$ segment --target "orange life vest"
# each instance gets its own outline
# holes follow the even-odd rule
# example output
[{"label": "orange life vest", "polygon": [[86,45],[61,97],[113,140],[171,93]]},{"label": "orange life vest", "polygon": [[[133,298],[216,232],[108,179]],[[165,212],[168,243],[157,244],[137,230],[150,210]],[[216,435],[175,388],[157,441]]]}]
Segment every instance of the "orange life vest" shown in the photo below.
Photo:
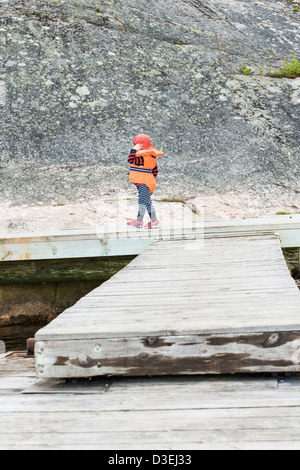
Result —
[{"label": "orange life vest", "polygon": [[148,186],[151,194],[155,190],[156,186],[156,180],[153,174],[152,175],[152,171],[157,165],[157,157],[163,157],[164,153],[153,148],[146,150],[142,150],[136,153],[136,157],[142,156],[144,159],[144,165],[142,166],[135,165],[131,164],[131,168],[137,168],[137,170],[130,170],[130,182],[137,184],[144,184]]}]

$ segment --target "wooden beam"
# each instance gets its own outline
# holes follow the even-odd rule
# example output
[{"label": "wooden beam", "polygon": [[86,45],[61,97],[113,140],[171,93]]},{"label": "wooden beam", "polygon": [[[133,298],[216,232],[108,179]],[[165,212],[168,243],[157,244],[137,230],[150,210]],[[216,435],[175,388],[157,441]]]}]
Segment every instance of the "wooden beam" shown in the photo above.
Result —
[{"label": "wooden beam", "polygon": [[[270,331],[261,333],[244,333],[203,335],[199,334],[179,336],[148,337],[96,339],[78,341],[72,339],[61,341],[50,340],[37,342],[35,350],[38,377],[82,377],[103,375],[140,376],[215,374],[231,374],[239,373],[300,371],[300,350],[297,349],[300,343],[300,331]],[[173,327],[176,328],[176,320]]]},{"label": "wooden beam", "polygon": [[48,259],[87,258],[92,257],[117,256],[134,256],[141,253],[154,242],[158,240],[189,239],[200,239],[206,237],[229,237],[253,235],[259,233],[278,233],[283,248],[300,247],[300,215],[294,215],[241,219],[236,219],[213,221],[207,221],[188,227],[164,227],[153,231],[145,230],[127,230],[125,226],[120,232],[109,232],[102,227],[98,228],[74,229],[51,233],[10,235],[0,239],[0,262],[14,261]]}]

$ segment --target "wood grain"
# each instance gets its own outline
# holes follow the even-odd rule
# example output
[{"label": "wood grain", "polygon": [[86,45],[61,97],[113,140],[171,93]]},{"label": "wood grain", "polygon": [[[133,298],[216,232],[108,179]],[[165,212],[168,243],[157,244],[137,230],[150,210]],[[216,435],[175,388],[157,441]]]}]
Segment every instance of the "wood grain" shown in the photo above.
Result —
[{"label": "wood grain", "polygon": [[299,291],[288,270],[277,235],[269,235],[206,239],[205,241],[169,240],[156,242],[118,273],[67,310],[49,325],[36,334],[36,369],[39,377],[76,377],[112,375],[216,374],[249,372],[300,371],[300,296]]}]

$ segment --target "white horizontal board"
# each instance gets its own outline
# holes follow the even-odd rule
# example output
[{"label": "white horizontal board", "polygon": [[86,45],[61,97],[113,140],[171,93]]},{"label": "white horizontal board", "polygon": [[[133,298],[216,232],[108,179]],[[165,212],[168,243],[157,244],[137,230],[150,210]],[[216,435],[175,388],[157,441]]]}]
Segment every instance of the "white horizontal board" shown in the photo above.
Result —
[{"label": "white horizontal board", "polygon": [[200,243],[203,238],[216,237],[228,237],[222,239],[231,241],[238,235],[249,235],[269,233],[275,233],[279,235],[282,247],[300,247],[300,215],[295,214],[290,216],[280,216],[243,219],[235,219],[215,221],[207,221],[187,227],[179,228],[164,227],[154,231],[144,230],[140,231],[127,229],[127,227],[119,228],[119,232],[110,232],[102,227],[98,227],[82,229],[73,229],[57,232],[47,232],[36,235],[31,234],[16,234],[9,237],[5,236],[0,239],[0,261],[9,261],[68,258],[134,255],[142,253],[149,245],[158,240],[164,240],[197,238]]}]

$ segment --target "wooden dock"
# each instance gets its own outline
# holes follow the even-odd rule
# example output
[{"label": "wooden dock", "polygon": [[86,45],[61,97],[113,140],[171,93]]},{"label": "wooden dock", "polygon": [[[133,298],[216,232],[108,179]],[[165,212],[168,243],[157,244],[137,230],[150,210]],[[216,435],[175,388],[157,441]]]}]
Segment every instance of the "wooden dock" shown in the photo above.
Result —
[{"label": "wooden dock", "polygon": [[139,255],[154,242],[160,240],[176,240],[187,239],[195,237],[220,237],[254,235],[258,233],[275,233],[279,235],[282,248],[300,247],[300,214],[279,216],[207,221],[196,223],[191,226],[161,228],[153,230],[143,230],[139,231],[125,227],[121,228],[119,232],[106,230],[102,227],[61,230],[57,232],[34,233],[9,235],[0,235],[0,262],[6,262],[44,260],[73,259],[102,257],[131,256]]},{"label": "wooden dock", "polygon": [[116,451],[131,451],[134,456],[137,450],[164,451],[181,451],[185,454],[192,450],[300,450],[300,378],[296,375],[286,378],[257,375],[219,376],[199,376],[126,378],[106,377],[89,380],[75,380],[67,382],[54,379],[45,380],[36,378],[34,360],[21,354],[14,354],[0,358],[0,450],[109,450],[108,456],[115,456]]},{"label": "wooden dock", "polygon": [[291,277],[282,253],[280,238],[277,234],[249,235],[240,236],[206,237],[193,240],[160,240],[155,242],[125,268],[63,313],[55,320],[36,334],[36,369],[38,377],[45,378],[106,376],[111,375],[134,376],[149,375],[214,374],[300,371],[300,295],[295,283]]}]

